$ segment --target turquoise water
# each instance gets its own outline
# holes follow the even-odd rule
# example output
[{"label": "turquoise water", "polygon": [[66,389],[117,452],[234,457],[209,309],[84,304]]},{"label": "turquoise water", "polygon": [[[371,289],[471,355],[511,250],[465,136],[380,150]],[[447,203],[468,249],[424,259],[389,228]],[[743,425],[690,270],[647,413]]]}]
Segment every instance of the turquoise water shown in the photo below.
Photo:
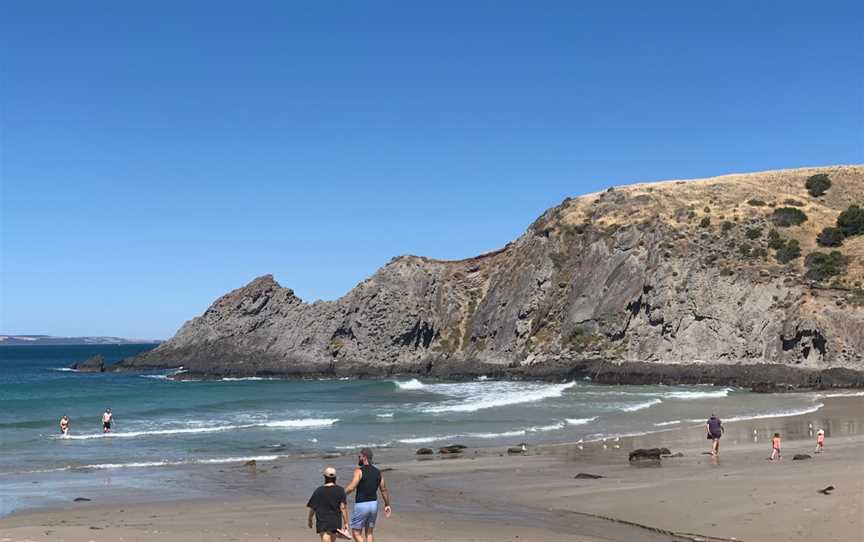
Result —
[{"label": "turquoise water", "polygon": [[[264,380],[174,381],[161,374],[86,374],[63,369],[96,353],[113,362],[151,347],[142,345],[98,346],[0,347],[0,486],[5,479],[21,482],[36,474],[129,470],[158,474],[165,466],[230,463],[252,459],[265,461],[295,454],[353,450],[360,446],[431,447],[457,441],[473,446],[588,440],[672,429],[703,422],[713,411],[729,421],[775,415],[812,412],[821,407],[816,394],[760,395],[725,387],[600,386],[585,382],[505,382],[480,379],[466,382],[440,382],[411,379],[387,380]],[[107,406],[115,413],[115,430],[109,437],[101,433],[100,415]],[[63,413],[72,419],[69,438],[59,436],[58,421]]]}]

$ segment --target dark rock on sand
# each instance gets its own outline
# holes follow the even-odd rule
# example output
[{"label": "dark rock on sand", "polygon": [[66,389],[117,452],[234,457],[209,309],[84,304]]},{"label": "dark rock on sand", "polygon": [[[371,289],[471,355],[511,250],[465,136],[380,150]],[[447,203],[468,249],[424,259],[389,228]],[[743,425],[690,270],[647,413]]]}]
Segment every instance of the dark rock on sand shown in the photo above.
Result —
[{"label": "dark rock on sand", "polygon": [[793,456],[793,460],[804,460],[811,459],[811,455],[807,454],[796,454]]},{"label": "dark rock on sand", "polygon": [[661,457],[661,448],[653,448],[651,449],[638,449],[630,452],[628,459],[631,464],[638,465],[660,465]]},{"label": "dark rock on sand", "polygon": [[74,499],[73,498],[73,502],[90,502],[91,500],[92,499],[82,497],[78,497]]},{"label": "dark rock on sand", "polygon": [[833,490],[834,492],[835,488],[833,485],[830,485],[825,488],[820,490],[818,490],[818,492],[826,495],[830,495]]},{"label": "dark rock on sand", "polygon": [[105,372],[105,359],[100,355],[95,356],[91,357],[82,362],[76,363],[71,366],[71,369],[81,372]]},{"label": "dark rock on sand", "polygon": [[671,455],[671,451],[667,448],[663,447],[661,448],[660,449],[660,454],[663,455]]},{"label": "dark rock on sand", "polygon": [[605,476],[588,473],[581,472],[574,476],[574,479],[596,479],[605,478],[603,477]]},{"label": "dark rock on sand", "polygon": [[421,448],[417,450],[416,455],[430,455],[435,454],[433,450],[429,448]]},{"label": "dark rock on sand", "polygon": [[243,466],[248,467],[256,467],[257,465],[257,461],[253,459],[246,462],[245,462]]},{"label": "dark rock on sand", "polygon": [[468,447],[464,445],[455,444],[457,445],[451,445],[439,448],[439,454],[456,454],[461,453]]}]

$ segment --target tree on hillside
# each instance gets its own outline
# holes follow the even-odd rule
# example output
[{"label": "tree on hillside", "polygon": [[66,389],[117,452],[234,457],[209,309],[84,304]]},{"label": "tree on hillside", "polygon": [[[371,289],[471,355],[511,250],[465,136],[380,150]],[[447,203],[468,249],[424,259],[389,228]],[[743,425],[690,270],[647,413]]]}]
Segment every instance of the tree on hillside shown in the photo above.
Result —
[{"label": "tree on hillside", "polygon": [[832,247],[836,247],[841,245],[845,237],[843,232],[840,228],[834,227],[825,227],[817,237],[817,243],[822,246]]},{"label": "tree on hillside", "polygon": [[838,216],[837,223],[838,227],[846,237],[864,234],[864,209],[856,205],[851,205]]},{"label": "tree on hillside", "polygon": [[808,178],[805,183],[805,186],[812,197],[821,197],[831,186],[831,182],[829,176],[826,174],[816,174]]},{"label": "tree on hillside", "polygon": [[775,225],[782,227],[796,226],[802,224],[807,220],[807,216],[804,212],[797,208],[791,207],[780,207],[773,210],[772,219]]}]

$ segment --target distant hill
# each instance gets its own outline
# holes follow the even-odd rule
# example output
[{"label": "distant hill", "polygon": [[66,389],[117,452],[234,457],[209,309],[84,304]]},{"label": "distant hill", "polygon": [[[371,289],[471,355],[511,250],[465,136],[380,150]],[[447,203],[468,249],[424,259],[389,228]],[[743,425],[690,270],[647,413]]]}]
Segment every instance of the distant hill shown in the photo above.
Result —
[{"label": "distant hill", "polygon": [[128,339],[116,337],[97,336],[75,337],[58,337],[46,335],[0,335],[0,347],[5,346],[36,346],[59,345],[100,345],[129,344],[157,344],[161,342],[157,340],[137,339]]}]

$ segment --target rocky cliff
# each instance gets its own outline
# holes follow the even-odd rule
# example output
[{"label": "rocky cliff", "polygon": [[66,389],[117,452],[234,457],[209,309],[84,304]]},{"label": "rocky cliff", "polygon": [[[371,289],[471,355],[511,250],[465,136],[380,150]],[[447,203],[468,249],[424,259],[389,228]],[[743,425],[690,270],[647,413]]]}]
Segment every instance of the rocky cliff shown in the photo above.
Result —
[{"label": "rocky cliff", "polygon": [[[466,260],[444,261],[414,256],[398,256],[339,300],[307,304],[266,275],[216,300],[206,312],[183,325],[174,337],[153,350],[119,364],[121,371],[184,366],[190,375],[379,375],[406,373],[438,375],[591,376],[603,381],[704,381],[742,383],[767,381],[817,385],[861,384],[864,359],[864,236],[849,234],[837,248],[817,246],[817,236],[852,204],[864,204],[864,166],[837,166],[624,186],[570,199],[542,214],[519,239],[497,251]],[[831,180],[829,188],[817,198],[804,185],[815,175]]]}]

